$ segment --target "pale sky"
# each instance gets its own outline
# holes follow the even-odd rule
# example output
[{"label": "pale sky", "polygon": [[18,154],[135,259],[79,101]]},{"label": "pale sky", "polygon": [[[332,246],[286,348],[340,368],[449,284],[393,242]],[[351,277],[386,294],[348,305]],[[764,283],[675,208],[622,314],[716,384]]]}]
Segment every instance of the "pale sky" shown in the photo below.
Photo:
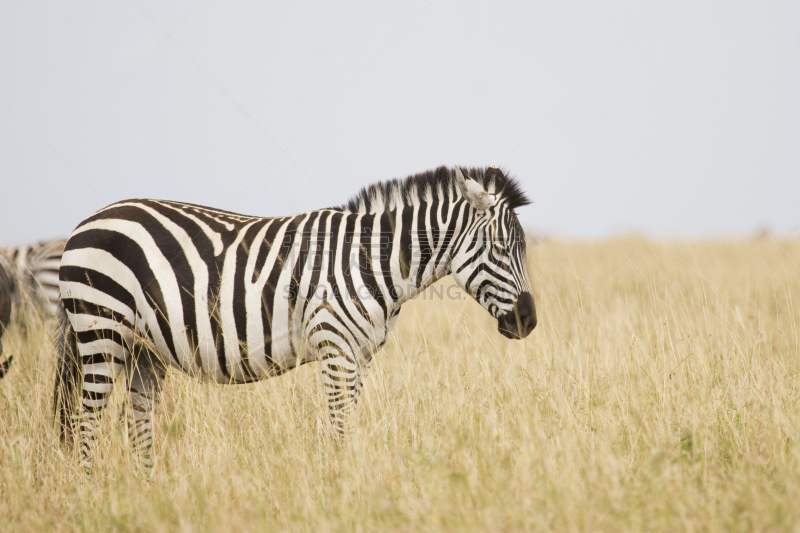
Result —
[{"label": "pale sky", "polygon": [[343,203],[364,185],[445,165],[499,165],[520,179],[535,204],[518,210],[524,228],[538,233],[595,238],[635,231],[649,235],[685,238],[750,235],[762,228],[800,236],[800,2],[662,1],[457,2],[448,0],[388,2],[278,2],[204,0],[0,1],[0,243],[7,244],[64,236],[93,211],[117,200],[140,197],[182,200],[260,216],[286,215]]}]

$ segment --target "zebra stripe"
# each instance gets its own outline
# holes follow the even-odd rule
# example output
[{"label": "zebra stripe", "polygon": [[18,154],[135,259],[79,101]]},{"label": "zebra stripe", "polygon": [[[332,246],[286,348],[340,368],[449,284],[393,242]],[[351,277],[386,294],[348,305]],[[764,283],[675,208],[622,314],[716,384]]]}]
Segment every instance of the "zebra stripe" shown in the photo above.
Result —
[{"label": "zebra stripe", "polygon": [[[37,244],[0,250],[0,337],[11,322],[26,326],[31,316],[26,312],[31,308],[26,305],[32,303],[32,309],[42,314],[46,323],[57,315],[59,296],[59,284],[58,275],[61,256],[67,240],[45,241]],[[0,365],[0,379],[6,375],[13,356],[8,356]],[[2,355],[2,343],[0,343],[0,355]]]},{"label": "zebra stripe", "polygon": [[30,300],[38,310],[42,311],[47,317],[56,317],[60,295],[59,278],[59,270],[62,254],[67,241],[61,239],[42,242],[32,245],[22,246],[10,249],[9,252],[11,259],[15,265],[21,291],[26,299]]},{"label": "zebra stripe", "polygon": [[374,353],[384,344],[397,320],[401,305],[450,272],[457,283],[498,320],[498,331],[512,338],[526,337],[537,323],[525,263],[525,239],[513,209],[528,202],[516,182],[495,168],[469,170],[466,178],[458,167],[434,171],[369,187],[344,206],[277,218],[252,217],[184,203],[155,200],[127,200],[104,208],[83,221],[69,237],[60,266],[60,291],[65,310],[59,341],[59,361],[54,400],[64,440],[71,442],[77,421],[84,464],[89,469],[99,420],[118,375],[125,369],[130,394],[129,433],[138,462],[146,470],[152,469],[152,414],[167,367],[222,383],[246,383],[273,377],[310,361],[319,361],[333,434],[341,437],[352,431],[352,414]]}]

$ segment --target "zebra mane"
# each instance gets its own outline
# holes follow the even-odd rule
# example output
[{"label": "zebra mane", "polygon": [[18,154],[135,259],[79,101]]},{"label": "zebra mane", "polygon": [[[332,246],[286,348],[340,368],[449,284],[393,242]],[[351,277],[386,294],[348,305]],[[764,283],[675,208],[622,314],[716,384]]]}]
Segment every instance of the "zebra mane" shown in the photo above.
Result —
[{"label": "zebra mane", "polygon": [[[333,208],[339,211],[354,213],[373,213],[396,209],[398,206],[411,205],[416,200],[435,202],[443,198],[450,198],[456,195],[456,183],[455,170],[441,165],[439,168],[421,173],[402,179],[395,179],[370,185],[366,187],[344,204]],[[505,201],[512,210],[531,203],[523,191],[520,182],[497,167],[479,168],[475,167],[461,167],[465,174],[484,186],[490,193],[498,195],[500,201]]]}]

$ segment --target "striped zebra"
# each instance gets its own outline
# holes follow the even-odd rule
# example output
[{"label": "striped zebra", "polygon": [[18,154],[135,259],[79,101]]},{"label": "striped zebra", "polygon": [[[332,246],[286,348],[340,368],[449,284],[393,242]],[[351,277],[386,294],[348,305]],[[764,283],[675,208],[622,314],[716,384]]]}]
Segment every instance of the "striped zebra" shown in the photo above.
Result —
[{"label": "striped zebra", "polygon": [[2,337],[6,329],[11,322],[12,318],[17,306],[18,293],[15,270],[13,264],[5,254],[0,252],[0,360],[0,379],[5,376],[12,360],[11,354],[3,359],[3,351]]},{"label": "striped zebra", "polygon": [[148,473],[152,468],[152,418],[167,367],[226,384],[251,382],[276,376],[307,362],[319,361],[332,432],[337,438],[351,433],[353,411],[374,353],[385,344],[403,303],[448,273],[497,320],[500,334],[513,339],[525,338],[536,325],[536,313],[526,268],[525,236],[513,209],[529,203],[517,182],[496,168],[459,170],[442,167],[419,175],[369,186],[345,205],[288,217],[258,218],[174,201],[130,200],[108,206],[82,221],[69,238],[60,268],[60,288],[64,311],[58,345],[59,356],[53,402],[62,440],[71,445],[79,435],[83,465],[89,469],[100,416],[108,402],[114,380],[124,369],[129,392],[128,433],[137,463]]},{"label": "striped zebra", "polygon": [[[58,275],[61,257],[67,241],[62,239],[49,241],[6,249],[0,249],[0,255],[2,259],[0,285],[0,336],[12,322],[25,329],[34,317],[43,319],[45,325],[50,331],[54,330],[60,297]],[[0,380],[5,376],[12,360],[12,356],[8,356],[0,365]],[[5,317],[3,306],[7,303],[9,316]],[[0,343],[0,355],[2,355],[2,347]]]},{"label": "striped zebra", "polygon": [[59,286],[59,269],[62,255],[67,241],[63,239],[42,242],[32,245],[16,247],[10,250],[11,260],[15,263],[19,282],[23,297],[30,301],[38,311],[42,312],[45,317],[56,317],[58,313],[58,302],[60,297]]}]

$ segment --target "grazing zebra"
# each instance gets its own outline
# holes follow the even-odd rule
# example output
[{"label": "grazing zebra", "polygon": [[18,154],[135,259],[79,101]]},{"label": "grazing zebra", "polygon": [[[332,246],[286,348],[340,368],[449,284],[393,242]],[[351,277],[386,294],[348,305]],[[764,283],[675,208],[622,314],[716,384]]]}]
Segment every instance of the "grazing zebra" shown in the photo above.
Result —
[{"label": "grazing zebra", "polygon": [[17,247],[10,250],[11,259],[15,263],[19,282],[25,298],[29,299],[46,317],[56,317],[58,312],[59,290],[59,269],[62,256],[67,240],[62,239],[42,242],[33,245]]},{"label": "grazing zebra", "polygon": [[517,182],[496,168],[462,170],[441,168],[408,178],[369,186],[345,205],[288,217],[258,218],[173,201],[129,200],[110,205],[82,221],[69,238],[60,268],[60,290],[65,313],[62,319],[54,400],[62,441],[72,444],[78,429],[84,466],[91,469],[91,455],[101,414],[108,401],[115,378],[125,369],[130,396],[128,431],[135,457],[145,471],[152,469],[152,416],[167,366],[222,383],[245,383],[276,376],[305,363],[319,360],[333,434],[343,436],[352,430],[350,418],[375,351],[385,343],[403,303],[448,273],[498,321],[499,333],[514,339],[525,338],[536,325],[536,313],[526,268],[525,239],[513,208],[529,203]]},{"label": "grazing zebra", "polygon": [[[54,320],[58,313],[59,291],[58,275],[60,263],[66,240],[53,240],[31,245],[0,250],[3,263],[0,267],[3,272],[0,281],[0,300],[7,299],[9,317],[3,321],[3,309],[4,301],[0,301],[0,336],[11,321],[25,328],[32,317],[31,311],[44,319],[45,326],[52,331],[54,327]],[[0,380],[7,373],[12,357],[8,356],[0,365]],[[0,356],[3,347],[0,343]]]},{"label": "grazing zebra", "polygon": [[[2,253],[0,253],[0,358],[3,358],[3,351],[2,336],[5,330],[11,322],[12,314],[15,310],[18,296],[15,271],[13,265],[7,257]],[[5,376],[13,357],[9,355],[0,364],[0,379]]]}]

